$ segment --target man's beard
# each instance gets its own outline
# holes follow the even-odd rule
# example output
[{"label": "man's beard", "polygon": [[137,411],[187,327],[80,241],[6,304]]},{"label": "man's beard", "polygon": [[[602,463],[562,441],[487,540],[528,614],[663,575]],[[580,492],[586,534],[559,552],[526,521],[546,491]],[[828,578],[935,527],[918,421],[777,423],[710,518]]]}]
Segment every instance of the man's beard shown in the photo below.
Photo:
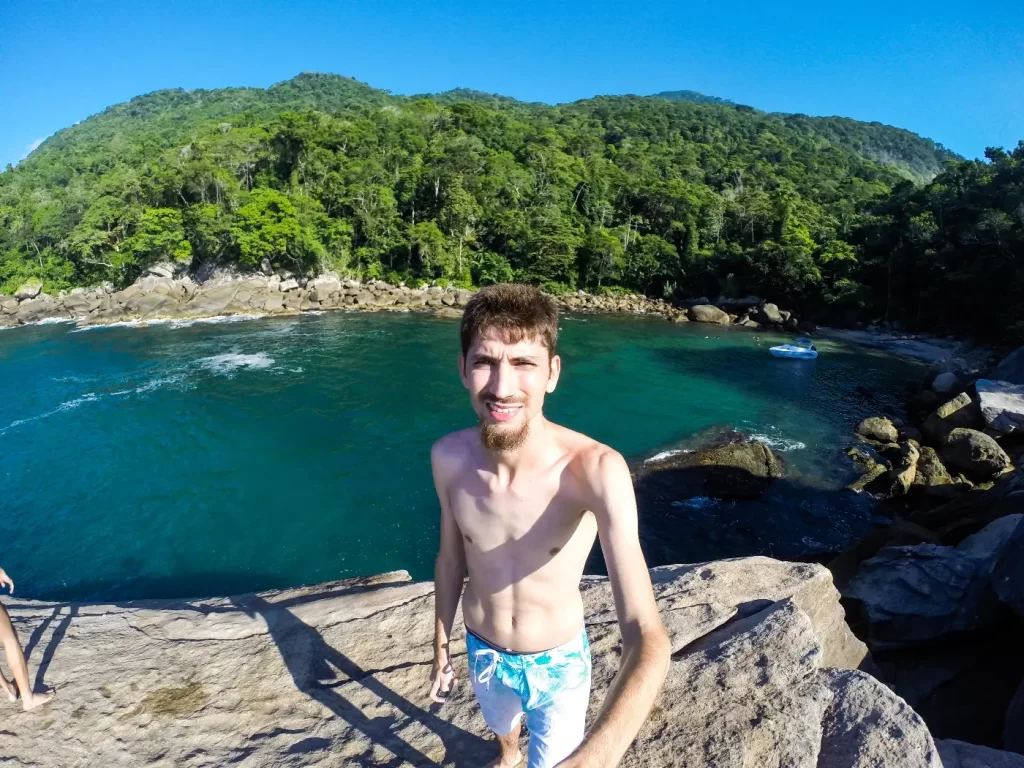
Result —
[{"label": "man's beard", "polygon": [[[480,424],[481,441],[486,450],[501,452],[509,452],[521,447],[526,441],[529,435],[530,424],[529,419],[525,418],[522,425],[518,427],[509,427],[500,423],[496,424],[488,423],[481,419]],[[525,417],[526,403],[522,403]]]}]

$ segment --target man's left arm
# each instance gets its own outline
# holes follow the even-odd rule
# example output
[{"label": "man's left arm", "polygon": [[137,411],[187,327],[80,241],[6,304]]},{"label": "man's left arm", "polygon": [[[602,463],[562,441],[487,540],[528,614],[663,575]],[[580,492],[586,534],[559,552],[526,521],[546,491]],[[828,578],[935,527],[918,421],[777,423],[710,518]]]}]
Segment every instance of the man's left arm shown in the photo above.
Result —
[{"label": "man's left arm", "polygon": [[607,694],[598,719],[577,751],[560,764],[560,768],[598,768],[615,766],[632,743],[648,715],[667,674],[671,650],[668,637],[661,622],[647,566],[639,542],[636,501],[629,469],[621,455],[609,449],[603,449],[599,457],[586,469],[594,497],[592,510],[597,520],[600,540],[614,597],[622,640],[622,655],[620,668]]}]

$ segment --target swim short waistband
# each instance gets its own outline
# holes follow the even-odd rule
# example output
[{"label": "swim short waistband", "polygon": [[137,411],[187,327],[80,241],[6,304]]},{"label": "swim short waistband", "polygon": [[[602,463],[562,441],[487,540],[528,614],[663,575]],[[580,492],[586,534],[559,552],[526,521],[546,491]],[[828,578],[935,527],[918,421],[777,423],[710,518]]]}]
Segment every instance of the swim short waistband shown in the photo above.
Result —
[{"label": "swim short waistband", "polygon": [[[567,645],[577,642],[578,636],[563,644],[546,650],[534,652],[520,652],[498,646],[467,627],[466,628],[467,635],[473,638],[479,643],[495,651],[508,656],[535,656],[540,654],[549,653]],[[585,626],[580,632],[585,632]]]}]

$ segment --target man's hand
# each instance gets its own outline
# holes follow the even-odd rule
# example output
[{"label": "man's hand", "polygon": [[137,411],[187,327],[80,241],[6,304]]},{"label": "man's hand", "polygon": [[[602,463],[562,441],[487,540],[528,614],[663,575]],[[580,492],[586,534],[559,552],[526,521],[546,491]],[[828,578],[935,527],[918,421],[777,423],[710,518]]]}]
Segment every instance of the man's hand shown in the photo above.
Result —
[{"label": "man's hand", "polygon": [[430,696],[433,701],[440,703],[444,703],[458,681],[449,658],[445,655],[444,657],[435,658],[431,673],[431,687]]},{"label": "man's hand", "polygon": [[0,567],[0,588],[5,587],[9,587],[12,595],[14,592],[14,583],[4,570]]}]

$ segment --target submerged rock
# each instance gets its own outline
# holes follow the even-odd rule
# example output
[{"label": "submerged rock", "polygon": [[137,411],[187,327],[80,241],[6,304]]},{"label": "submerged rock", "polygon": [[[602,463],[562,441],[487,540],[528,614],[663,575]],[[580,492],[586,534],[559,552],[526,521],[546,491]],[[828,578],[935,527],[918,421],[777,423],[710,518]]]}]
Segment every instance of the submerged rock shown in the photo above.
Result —
[{"label": "submerged rock", "polygon": [[897,429],[890,419],[883,417],[868,417],[860,422],[856,427],[855,432],[858,436],[870,441],[885,444],[895,443],[899,438],[899,434]]},{"label": "submerged rock", "polygon": [[639,493],[664,493],[679,499],[697,496],[710,496],[716,498],[756,498],[762,495],[772,481],[783,476],[783,466],[770,448],[762,443],[744,438],[691,451],[674,453],[661,459],[647,461],[639,471],[636,481]]}]

